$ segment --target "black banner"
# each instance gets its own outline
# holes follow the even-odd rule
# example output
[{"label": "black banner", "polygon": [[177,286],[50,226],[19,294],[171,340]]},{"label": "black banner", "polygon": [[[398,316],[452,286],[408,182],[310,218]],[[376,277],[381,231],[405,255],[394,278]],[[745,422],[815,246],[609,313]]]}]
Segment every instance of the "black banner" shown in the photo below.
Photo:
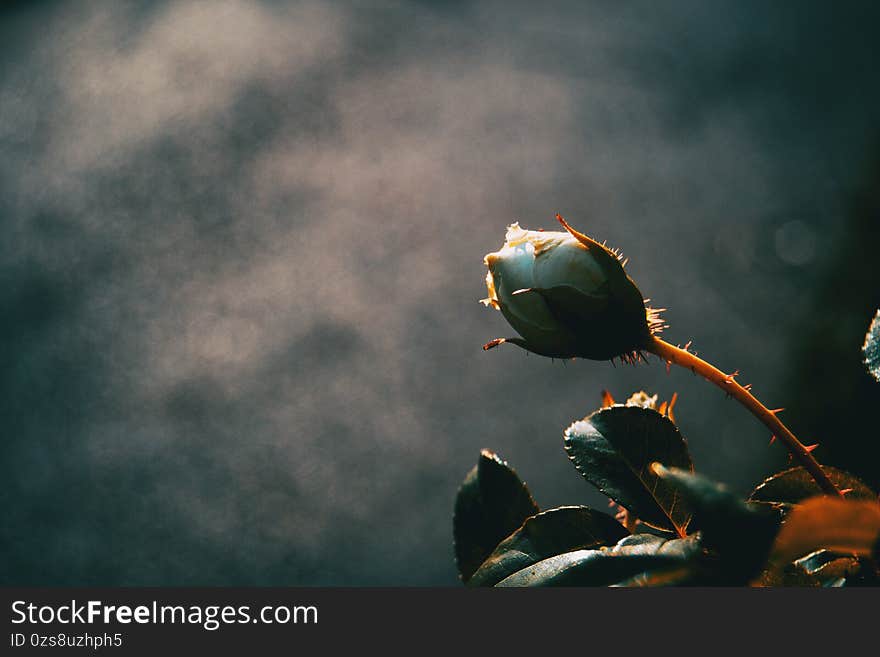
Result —
[{"label": "black banner", "polygon": [[3,589],[5,630],[3,654],[44,651],[54,654],[83,651],[111,654],[206,653],[234,654],[244,651],[260,654],[333,649],[403,649],[418,653],[428,648],[467,651],[482,645],[497,650],[531,646],[547,648],[568,647],[588,652],[664,645],[679,652],[689,646],[711,651],[737,645],[764,653],[775,648],[791,650],[796,646],[832,649],[874,630],[878,589],[821,590],[785,589],[519,589],[515,590],[324,588],[67,588],[39,589]]}]

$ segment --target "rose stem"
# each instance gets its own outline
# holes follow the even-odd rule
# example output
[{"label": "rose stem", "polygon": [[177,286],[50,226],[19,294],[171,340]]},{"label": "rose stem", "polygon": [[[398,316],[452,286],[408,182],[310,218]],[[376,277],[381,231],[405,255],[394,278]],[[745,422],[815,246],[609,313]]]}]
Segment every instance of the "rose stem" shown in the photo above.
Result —
[{"label": "rose stem", "polygon": [[735,375],[726,374],[707,362],[684,349],[674,346],[653,335],[645,350],[658,356],[669,363],[683,367],[713,383],[744,406],[779,439],[793,456],[812,476],[821,489],[827,494],[842,497],[841,493],[830,479],[810,452],[778,418],[775,413],[767,408],[746,389],[735,381]]}]

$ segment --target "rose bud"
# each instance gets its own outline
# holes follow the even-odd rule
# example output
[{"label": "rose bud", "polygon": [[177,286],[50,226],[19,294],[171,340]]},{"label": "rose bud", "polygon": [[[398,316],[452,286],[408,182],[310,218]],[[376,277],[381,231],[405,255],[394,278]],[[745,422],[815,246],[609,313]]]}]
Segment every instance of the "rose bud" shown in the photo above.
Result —
[{"label": "rose bud", "polygon": [[535,353],[549,357],[568,358],[578,357],[599,360],[621,357],[628,360],[636,358],[660,325],[655,312],[646,308],[642,294],[625,272],[616,253],[570,227],[560,215],[556,216],[567,232],[534,231],[522,229],[516,222],[508,227],[505,243],[499,251],[487,254],[483,260],[488,268],[486,280],[489,296],[481,302],[500,310],[521,338],[497,338],[483,347],[488,349],[504,342],[510,342]]}]

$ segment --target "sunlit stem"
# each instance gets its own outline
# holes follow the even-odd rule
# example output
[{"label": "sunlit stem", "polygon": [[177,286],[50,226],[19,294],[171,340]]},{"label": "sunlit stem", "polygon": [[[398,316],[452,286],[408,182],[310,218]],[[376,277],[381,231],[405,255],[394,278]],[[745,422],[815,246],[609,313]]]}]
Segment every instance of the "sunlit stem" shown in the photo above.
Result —
[{"label": "sunlit stem", "polygon": [[828,495],[843,496],[810,452],[778,418],[775,413],[767,408],[746,389],[735,381],[735,375],[726,374],[707,362],[684,349],[672,345],[653,335],[651,340],[645,349],[670,363],[683,367],[713,383],[744,406],[773,433],[792,455],[811,475],[822,490]]}]

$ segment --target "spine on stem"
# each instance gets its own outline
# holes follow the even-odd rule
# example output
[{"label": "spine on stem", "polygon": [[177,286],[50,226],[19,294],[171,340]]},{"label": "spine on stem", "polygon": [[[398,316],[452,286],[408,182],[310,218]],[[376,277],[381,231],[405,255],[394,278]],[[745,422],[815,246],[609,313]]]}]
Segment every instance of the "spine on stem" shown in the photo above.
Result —
[{"label": "spine on stem", "polygon": [[772,432],[773,436],[785,446],[797,462],[807,470],[825,494],[842,497],[841,493],[810,452],[812,448],[804,445],[778,418],[775,411],[770,410],[735,380],[735,374],[727,374],[688,351],[670,344],[654,335],[645,349],[671,364],[683,367],[713,383],[745,407]]}]

